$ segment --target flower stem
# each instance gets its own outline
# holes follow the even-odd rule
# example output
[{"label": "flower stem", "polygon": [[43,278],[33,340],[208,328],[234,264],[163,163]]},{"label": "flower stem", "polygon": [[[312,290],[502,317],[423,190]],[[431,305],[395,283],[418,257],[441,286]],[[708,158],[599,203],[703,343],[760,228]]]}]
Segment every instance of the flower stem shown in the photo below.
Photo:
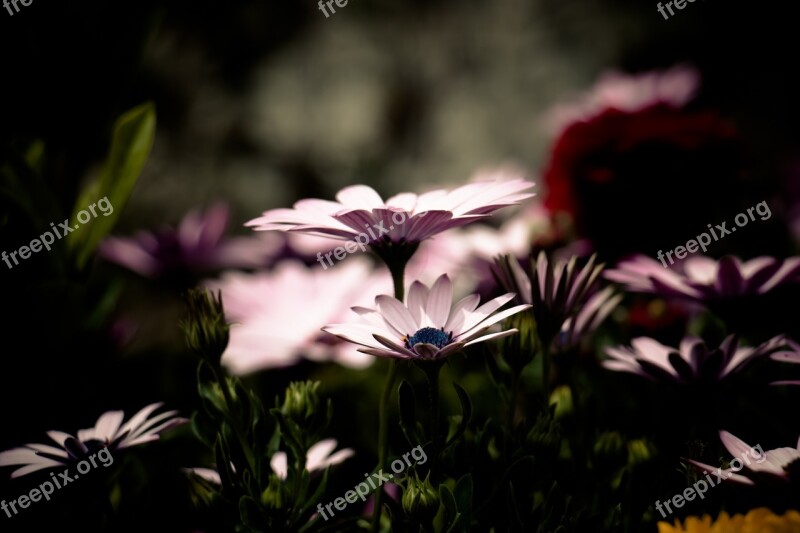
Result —
[{"label": "flower stem", "polygon": [[439,451],[441,447],[441,438],[439,430],[440,401],[439,382],[439,376],[443,363],[442,361],[420,363],[420,365],[425,372],[428,381],[430,412],[430,437],[434,446],[433,452],[432,471],[436,467]]},{"label": "flower stem", "polygon": [[[379,456],[378,463],[378,469],[384,469],[388,452],[388,405],[396,376],[398,363],[392,359],[380,403],[379,418],[378,451]],[[375,494],[375,496],[372,525],[373,531],[378,531],[380,521],[383,490],[380,486]]]},{"label": "flower stem", "polygon": [[[386,461],[388,454],[388,408],[397,372],[398,362],[392,359],[380,402],[379,411],[378,450],[378,468],[383,469],[386,465]],[[392,276],[394,287],[395,298],[402,302],[404,298],[404,272],[409,256],[401,260],[392,260],[388,255],[378,254],[385,262]],[[382,485],[375,493],[374,507],[372,521],[372,532],[379,531],[382,510],[383,490]]]},{"label": "flower stem", "polygon": [[231,425],[241,445],[244,456],[247,461],[253,475],[257,474],[255,455],[246,436],[239,422],[238,415],[238,408],[232,397],[228,388],[228,384],[224,372],[220,369],[213,369],[216,378],[224,397],[230,418]]},{"label": "flower stem", "polygon": [[507,427],[513,436],[514,421],[516,412],[517,401],[517,397],[519,393],[520,375],[516,373],[512,374],[508,410]]},{"label": "flower stem", "polygon": [[548,348],[550,340],[548,338],[547,342],[542,342],[541,347],[542,369],[542,387],[544,398],[544,405],[549,406],[550,390],[549,391],[550,384],[550,378],[551,354]]}]

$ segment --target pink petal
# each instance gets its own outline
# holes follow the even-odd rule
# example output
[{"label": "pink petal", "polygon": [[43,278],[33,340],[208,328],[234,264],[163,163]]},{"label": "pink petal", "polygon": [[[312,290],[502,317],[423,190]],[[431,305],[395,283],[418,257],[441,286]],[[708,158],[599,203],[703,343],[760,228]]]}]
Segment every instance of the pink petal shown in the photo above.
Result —
[{"label": "pink petal", "polygon": [[371,209],[384,206],[384,202],[378,193],[370,187],[365,185],[354,185],[343,188],[336,195],[337,200],[346,206],[354,208],[365,209]]},{"label": "pink petal", "polygon": [[452,302],[452,285],[448,276],[444,273],[435,282],[429,293],[426,306],[425,313],[431,326],[438,329],[444,327],[448,319]]},{"label": "pink petal", "polygon": [[469,346],[478,343],[486,341],[497,338],[500,338],[512,335],[518,333],[518,329],[511,329],[503,331],[494,333],[482,336],[475,339],[471,340],[464,345]]},{"label": "pink petal", "polygon": [[425,307],[426,307],[429,293],[429,288],[419,281],[414,281],[409,288],[407,299],[407,307],[414,321],[418,325],[422,325]]},{"label": "pink petal", "polygon": [[406,307],[396,299],[390,296],[384,295],[380,295],[375,298],[376,305],[388,324],[396,330],[401,336],[412,335],[418,330],[418,326]]}]

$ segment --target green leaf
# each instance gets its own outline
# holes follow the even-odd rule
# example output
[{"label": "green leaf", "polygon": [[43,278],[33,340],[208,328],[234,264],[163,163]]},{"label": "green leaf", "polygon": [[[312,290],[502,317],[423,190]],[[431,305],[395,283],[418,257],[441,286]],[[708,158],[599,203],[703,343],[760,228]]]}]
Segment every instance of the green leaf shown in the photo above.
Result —
[{"label": "green leaf", "polygon": [[316,504],[321,500],[325,493],[328,482],[330,467],[325,469],[321,480],[314,492],[306,501],[300,511],[300,516],[303,517],[313,509],[316,508]]},{"label": "green leaf", "polygon": [[213,447],[217,431],[216,425],[212,424],[211,420],[200,411],[195,411],[191,418],[191,428],[196,437],[208,447]]},{"label": "green leaf", "polygon": [[473,490],[473,484],[471,474],[467,474],[460,478],[457,482],[453,493],[459,513],[463,516],[459,519],[461,531],[469,531],[471,519],[471,514]]},{"label": "green leaf", "polygon": [[257,502],[251,496],[243,496],[239,501],[239,510],[242,523],[253,530],[258,531],[270,531],[269,525],[262,512]]},{"label": "green leaf", "polygon": [[231,468],[231,459],[230,452],[225,442],[223,435],[219,432],[214,447],[215,458],[217,470],[220,475],[222,488],[228,488],[235,485],[235,475]]},{"label": "green leaf", "polygon": [[458,511],[456,501],[454,495],[446,485],[440,485],[439,490],[441,501],[444,507],[444,516],[443,529],[449,533],[457,530],[458,523],[461,516]]},{"label": "green leaf", "polygon": [[449,438],[444,447],[446,449],[465,433],[472,416],[472,406],[470,398],[466,391],[457,383],[453,382],[454,389],[455,389],[460,401],[462,409],[462,415],[460,423],[452,437]]},{"label": "green leaf", "polygon": [[112,208],[105,207],[105,213],[98,207],[95,214],[81,231],[76,231],[69,236],[68,244],[75,254],[78,267],[83,267],[92,253],[101,241],[112,229],[124,208],[149,156],[155,138],[156,120],[155,105],[150,101],[125,113],[117,119],[114,125],[109,153],[99,177],[87,186],[79,196],[74,208],[70,221],[72,227],[76,226],[77,215],[82,210],[89,213],[88,207],[105,198]]}]

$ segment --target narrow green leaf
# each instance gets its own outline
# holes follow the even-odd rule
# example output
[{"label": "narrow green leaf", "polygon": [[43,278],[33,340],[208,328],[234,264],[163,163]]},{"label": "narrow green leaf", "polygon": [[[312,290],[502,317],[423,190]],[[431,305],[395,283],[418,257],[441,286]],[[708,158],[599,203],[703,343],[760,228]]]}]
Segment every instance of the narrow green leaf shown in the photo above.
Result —
[{"label": "narrow green leaf", "polygon": [[[112,229],[124,208],[149,156],[155,138],[156,116],[155,107],[151,101],[128,111],[118,118],[114,125],[109,153],[104,166],[97,179],[88,185],[79,196],[70,219],[70,227],[80,226],[78,230],[69,235],[68,244],[75,253],[78,267],[83,267],[92,253],[100,242]],[[88,207],[99,203],[104,200],[103,205],[95,207],[95,214],[84,224],[78,218],[78,214],[82,211],[91,215]],[[104,204],[110,204],[110,208]]]},{"label": "narrow green leaf", "polygon": [[463,531],[469,531],[471,518],[473,491],[473,483],[471,474],[466,474],[458,480],[454,489],[453,493],[459,513],[462,515],[460,519],[460,529]]}]

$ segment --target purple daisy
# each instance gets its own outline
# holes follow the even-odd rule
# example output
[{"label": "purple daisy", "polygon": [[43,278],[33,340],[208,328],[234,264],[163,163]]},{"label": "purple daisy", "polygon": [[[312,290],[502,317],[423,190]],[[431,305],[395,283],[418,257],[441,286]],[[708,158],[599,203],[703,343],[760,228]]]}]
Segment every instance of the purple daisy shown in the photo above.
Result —
[{"label": "purple daisy", "polygon": [[[788,350],[772,354],[771,359],[781,362],[800,364],[800,345],[793,340],[789,339],[787,343],[788,345]],[[772,385],[800,385],[800,380],[781,380],[770,383]]]},{"label": "purple daisy", "polygon": [[293,209],[272,209],[246,224],[258,231],[276,230],[332,237],[342,240],[353,240],[364,234],[369,240],[364,244],[389,243],[416,244],[446,230],[464,225],[487,216],[498,209],[516,204],[535,195],[524,191],[532,187],[533,183],[520,178],[469,183],[450,191],[436,190],[419,195],[412,193],[400,193],[384,201],[376,191],[365,185],[348,186],[338,192],[335,201],[316,199],[304,199],[296,202]]},{"label": "purple daisy", "polygon": [[65,465],[85,457],[88,453],[105,448],[114,451],[158,440],[160,433],[188,421],[177,416],[177,411],[169,411],[150,417],[163,403],[153,403],[142,409],[123,425],[124,411],[109,411],[99,417],[94,427],[77,431],[77,436],[59,431],[48,431],[47,435],[59,446],[44,444],[29,444],[0,453],[0,466],[25,465],[10,474],[13,479],[41,470]]},{"label": "purple daisy", "polygon": [[670,268],[665,268],[662,263],[646,256],[640,255],[621,262],[615,268],[606,272],[605,277],[610,280],[622,284],[630,291],[653,294],[668,298],[680,299],[701,303],[735,297],[761,295],[766,294],[783,284],[800,281],[800,257],[795,257],[784,260],[764,256],[745,261],[730,256],[724,257],[718,261],[704,256],[694,256]]},{"label": "purple daisy", "polygon": [[[734,435],[726,431],[720,431],[720,439],[727,450],[735,458],[730,462],[731,467],[719,470],[718,478],[740,484],[753,485],[755,481],[770,479],[778,481],[790,481],[791,476],[788,469],[790,465],[800,459],[800,440],[798,440],[797,448],[783,447],[764,452],[759,445],[752,447]],[[707,464],[693,460],[687,461],[696,468],[709,472],[713,472],[718,469]],[[740,465],[737,469],[732,467],[733,463],[738,460]],[[759,452],[756,456],[756,450]]]},{"label": "purple daisy", "polygon": [[740,347],[738,339],[733,335],[729,335],[716,349],[710,349],[700,338],[693,336],[684,337],[679,348],[668,347],[649,337],[639,337],[632,340],[630,347],[606,347],[606,353],[612,358],[602,363],[605,368],[616,371],[632,373],[652,380],[663,379],[684,383],[703,381],[719,381],[742,370],[755,361],[768,357],[782,349],[787,343],[782,336],[775,337],[756,347]]},{"label": "purple daisy", "polygon": [[573,256],[568,260],[551,261],[544,252],[540,252],[536,259],[531,258],[523,268],[514,256],[504,256],[497,259],[492,271],[504,288],[517,294],[518,300],[532,306],[539,336],[543,343],[549,346],[555,337],[561,336],[559,344],[564,345],[574,344],[580,335],[594,329],[614,308],[621,300],[610,290],[595,292],[604,265],[595,263],[595,256],[590,257],[583,267],[578,267],[578,256]]},{"label": "purple daisy", "polygon": [[439,360],[470,345],[514,334],[517,330],[513,329],[482,335],[488,328],[508,317],[529,308],[531,305],[519,305],[495,314],[498,309],[513,299],[515,295],[510,293],[496,298],[478,307],[480,296],[472,294],[452,305],[452,283],[446,274],[439,277],[431,288],[416,280],[410,287],[405,303],[387,295],[380,295],[375,298],[376,310],[354,306],[354,311],[361,316],[363,323],[349,324],[337,324],[326,326],[323,330],[350,342],[361,345],[360,352],[382,357],[417,360]]},{"label": "purple daisy", "polygon": [[229,268],[256,268],[266,266],[272,256],[276,255],[282,243],[277,240],[255,239],[248,237],[224,238],[229,212],[225,205],[217,205],[204,212],[191,211],[181,221],[177,229],[168,228],[157,232],[140,232],[133,237],[109,237],[100,244],[99,252],[105,259],[124,267],[145,277],[156,278],[175,272],[190,271],[205,271]]}]

